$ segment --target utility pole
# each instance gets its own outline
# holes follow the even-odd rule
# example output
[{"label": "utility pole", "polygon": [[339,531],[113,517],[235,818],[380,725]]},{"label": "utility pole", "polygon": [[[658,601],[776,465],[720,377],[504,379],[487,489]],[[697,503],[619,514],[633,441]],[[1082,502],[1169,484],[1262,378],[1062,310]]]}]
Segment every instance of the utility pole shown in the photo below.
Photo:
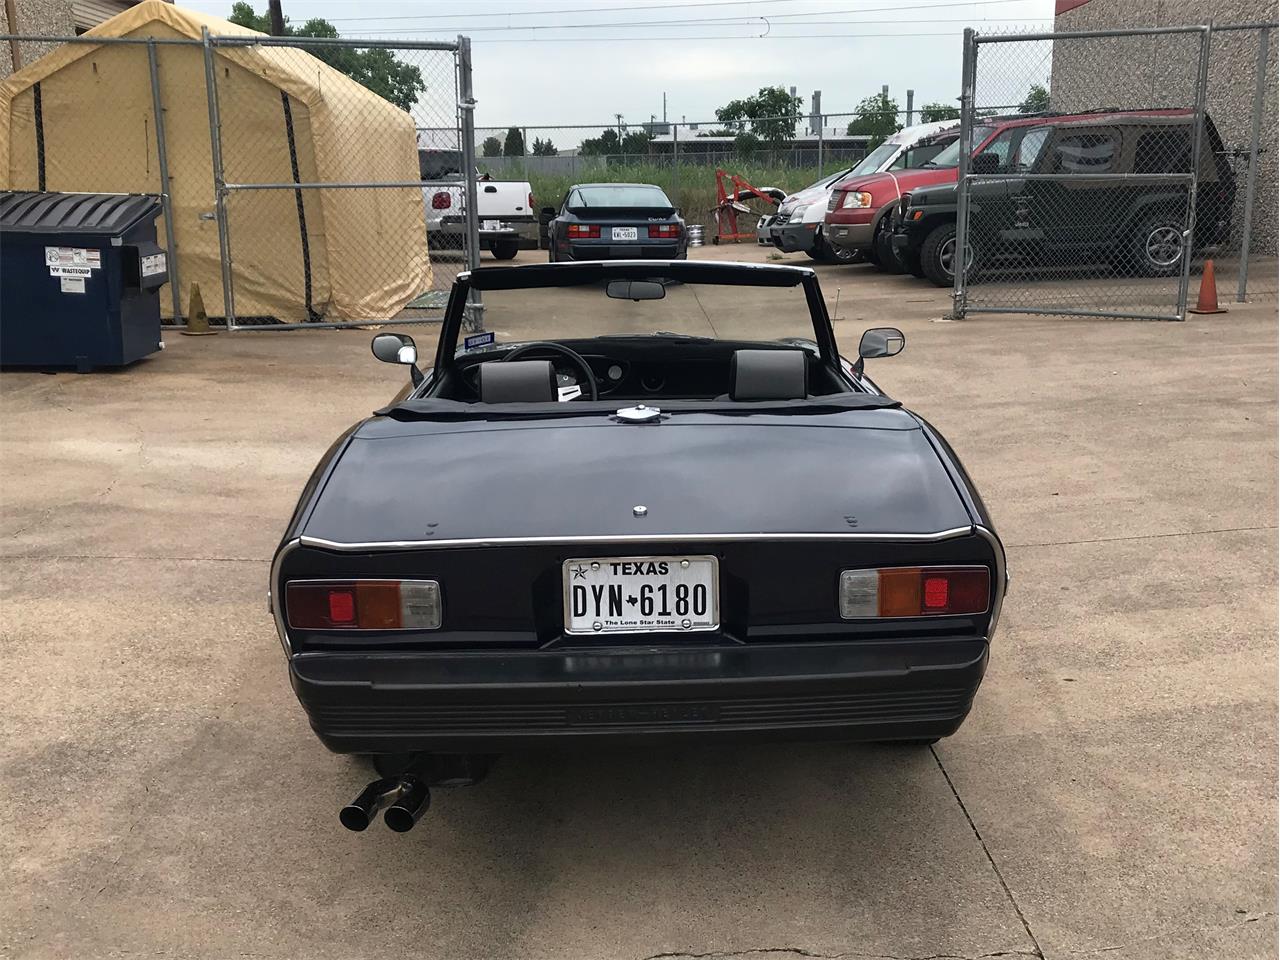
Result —
[{"label": "utility pole", "polygon": [[664,90],[663,95],[663,108],[662,112],[663,118],[663,124],[667,123],[667,94]]},{"label": "utility pole", "polygon": [[623,115],[620,113],[616,113],[615,116],[617,123],[617,130],[620,140],[622,137],[623,129],[623,125],[622,121]]},{"label": "utility pole", "polygon": [[284,36],[285,32],[284,21],[281,4],[281,0],[268,0],[270,24],[270,31],[272,36]]}]

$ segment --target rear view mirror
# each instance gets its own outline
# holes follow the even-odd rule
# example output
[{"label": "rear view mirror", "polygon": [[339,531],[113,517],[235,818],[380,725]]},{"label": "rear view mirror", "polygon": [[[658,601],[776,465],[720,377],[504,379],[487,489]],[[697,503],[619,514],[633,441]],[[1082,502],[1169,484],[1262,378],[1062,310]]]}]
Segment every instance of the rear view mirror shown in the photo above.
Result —
[{"label": "rear view mirror", "polygon": [[974,157],[972,161],[972,168],[971,172],[977,174],[994,174],[1000,172],[1001,162],[1000,158],[997,154],[984,152]]},{"label": "rear view mirror", "polygon": [[890,327],[872,328],[865,331],[859,345],[859,359],[869,359],[894,356],[902,351],[905,345],[905,336],[899,329]]},{"label": "rear view mirror", "polygon": [[648,300],[657,300],[665,298],[665,287],[661,282],[649,280],[634,281],[630,280],[613,280],[608,283],[606,291],[608,297],[615,299],[626,299],[635,301]]},{"label": "rear view mirror", "polygon": [[371,349],[374,356],[383,362],[403,364],[415,364],[417,359],[416,346],[412,338],[408,335],[392,333],[383,333],[374,337],[371,343]]}]

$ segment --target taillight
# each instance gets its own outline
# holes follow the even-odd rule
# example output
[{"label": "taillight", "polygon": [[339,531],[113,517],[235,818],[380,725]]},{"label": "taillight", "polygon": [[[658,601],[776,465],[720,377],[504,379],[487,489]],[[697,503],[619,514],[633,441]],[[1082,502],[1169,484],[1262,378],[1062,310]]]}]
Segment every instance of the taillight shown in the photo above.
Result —
[{"label": "taillight", "polygon": [[451,208],[452,204],[452,199],[449,193],[441,191],[435,193],[432,198],[431,204],[433,209],[441,210]]},{"label": "taillight", "polygon": [[680,226],[677,224],[657,224],[648,226],[648,236],[652,239],[658,238],[663,239],[671,239],[678,238],[680,234]]},{"label": "taillight", "polygon": [[570,224],[567,229],[567,234],[570,239],[599,239],[600,235],[600,225]]},{"label": "taillight", "polygon": [[442,624],[439,582],[427,580],[360,580],[356,581],[308,581],[287,583],[285,589],[285,600],[289,626],[299,629],[336,630],[435,630]]},{"label": "taillight", "polygon": [[990,574],[987,567],[971,567],[942,567],[848,570],[841,572],[839,588],[840,616],[845,619],[911,617],[985,613],[990,605]]},{"label": "taillight", "polygon": [[528,209],[532,212],[535,208],[534,196],[531,191],[528,195]]}]

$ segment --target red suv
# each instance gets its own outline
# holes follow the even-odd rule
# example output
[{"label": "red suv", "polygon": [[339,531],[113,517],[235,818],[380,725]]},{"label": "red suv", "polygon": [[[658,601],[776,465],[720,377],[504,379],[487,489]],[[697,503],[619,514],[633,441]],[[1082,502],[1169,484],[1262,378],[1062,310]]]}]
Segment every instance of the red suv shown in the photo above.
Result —
[{"label": "red suv", "polygon": [[[890,214],[900,198],[916,188],[956,182],[960,145],[958,139],[921,168],[872,175],[847,181],[839,185],[829,200],[824,230],[828,242],[845,249],[859,251],[882,271],[903,273],[903,263],[894,252],[892,242],[893,226]],[[977,118],[973,130],[973,155],[977,155],[1001,134],[1013,128],[1044,123],[1046,114]],[[1056,122],[1097,114],[1084,115],[1054,115]],[[1116,111],[1121,114],[1149,115],[1152,111]]]}]

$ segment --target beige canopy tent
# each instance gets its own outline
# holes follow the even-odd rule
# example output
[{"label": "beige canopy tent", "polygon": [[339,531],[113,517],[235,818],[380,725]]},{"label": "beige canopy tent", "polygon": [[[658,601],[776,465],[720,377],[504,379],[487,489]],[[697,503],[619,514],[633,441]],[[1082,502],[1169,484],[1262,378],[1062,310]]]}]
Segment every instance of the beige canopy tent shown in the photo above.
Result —
[{"label": "beige canopy tent", "polygon": [[[432,285],[421,189],[407,187],[368,189],[327,188],[232,191],[226,200],[236,317],[267,316],[286,321],[387,319]],[[299,48],[251,45],[214,47],[225,181],[232,183],[409,182],[419,178],[415,125],[409,114]],[[0,83],[0,189],[161,193],[152,90],[145,44],[65,44]],[[190,282],[199,282],[208,313],[223,316],[221,271],[203,51],[201,45],[155,45],[171,186],[174,237],[184,313]],[[260,36],[255,31],[158,0],[145,0],[90,31],[87,36],[201,40],[203,26],[214,36]],[[167,317],[171,298],[162,297]]]}]

